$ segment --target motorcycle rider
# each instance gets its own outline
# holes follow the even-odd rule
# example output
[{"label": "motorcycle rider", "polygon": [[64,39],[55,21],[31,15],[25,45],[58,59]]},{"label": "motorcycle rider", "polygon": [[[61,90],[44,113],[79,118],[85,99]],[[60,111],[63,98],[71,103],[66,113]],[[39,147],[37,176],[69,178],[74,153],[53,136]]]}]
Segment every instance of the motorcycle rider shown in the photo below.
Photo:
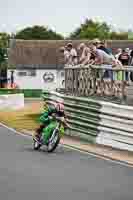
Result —
[{"label": "motorcycle rider", "polygon": [[57,103],[53,106],[48,106],[48,107],[47,111],[44,112],[40,118],[40,125],[36,130],[35,135],[33,137],[35,140],[36,141],[39,143],[40,141],[40,137],[42,132],[44,128],[50,124],[52,119],[56,117],[56,116],[60,118],[65,125],[67,126],[65,113],[64,112],[64,105],[61,103]]}]

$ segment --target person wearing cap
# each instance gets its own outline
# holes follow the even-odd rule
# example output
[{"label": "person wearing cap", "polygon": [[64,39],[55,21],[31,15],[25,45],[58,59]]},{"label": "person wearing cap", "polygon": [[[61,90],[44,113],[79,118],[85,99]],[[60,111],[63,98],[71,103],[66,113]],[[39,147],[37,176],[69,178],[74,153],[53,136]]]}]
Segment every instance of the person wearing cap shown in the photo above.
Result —
[{"label": "person wearing cap", "polygon": [[64,63],[68,65],[72,65],[72,61],[71,50],[71,44],[69,44],[64,47],[62,47],[59,49],[60,51],[63,55],[64,59]]},{"label": "person wearing cap", "polygon": [[92,39],[92,44],[96,46],[98,49],[101,45],[101,41],[97,38],[93,40]]}]

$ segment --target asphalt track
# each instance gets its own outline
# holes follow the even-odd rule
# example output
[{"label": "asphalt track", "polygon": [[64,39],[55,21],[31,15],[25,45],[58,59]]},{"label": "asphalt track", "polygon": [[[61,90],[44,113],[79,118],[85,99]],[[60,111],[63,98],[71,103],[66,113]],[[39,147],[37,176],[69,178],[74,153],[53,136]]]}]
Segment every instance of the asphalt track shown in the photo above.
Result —
[{"label": "asphalt track", "polygon": [[16,134],[10,130],[0,126],[0,200],[70,200],[133,200],[133,168],[104,160],[99,158],[93,157],[92,155],[81,153],[77,151],[62,147],[58,147],[58,148],[54,153],[50,154],[46,153],[43,149],[38,152],[34,151],[33,152],[31,140],[25,137]]}]

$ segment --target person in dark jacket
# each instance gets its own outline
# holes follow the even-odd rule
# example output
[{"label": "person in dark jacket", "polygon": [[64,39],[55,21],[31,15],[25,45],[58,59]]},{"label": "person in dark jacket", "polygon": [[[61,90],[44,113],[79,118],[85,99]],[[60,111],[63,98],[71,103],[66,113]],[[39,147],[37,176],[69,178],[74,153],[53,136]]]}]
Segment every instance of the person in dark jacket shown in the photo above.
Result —
[{"label": "person in dark jacket", "polygon": [[129,55],[125,50],[125,48],[119,56],[118,59],[122,64],[124,66],[128,66],[129,64],[130,56]]},{"label": "person in dark jacket", "polygon": [[104,51],[106,53],[110,55],[111,54],[112,54],[110,50],[107,48],[107,44],[106,41],[102,41],[99,46],[98,49],[100,49]]},{"label": "person in dark jacket", "polygon": [[[130,58],[129,65],[132,66],[133,66],[133,50],[131,50],[130,54]],[[133,83],[133,72],[130,72],[130,79]]]},{"label": "person in dark jacket", "polygon": [[[128,51],[127,53],[125,49],[124,49],[118,58],[118,59],[122,64],[124,66],[128,66],[129,64],[130,58],[130,54],[129,56]],[[129,80],[129,76],[128,78],[129,73],[127,72],[125,72],[125,78],[128,83]]]}]

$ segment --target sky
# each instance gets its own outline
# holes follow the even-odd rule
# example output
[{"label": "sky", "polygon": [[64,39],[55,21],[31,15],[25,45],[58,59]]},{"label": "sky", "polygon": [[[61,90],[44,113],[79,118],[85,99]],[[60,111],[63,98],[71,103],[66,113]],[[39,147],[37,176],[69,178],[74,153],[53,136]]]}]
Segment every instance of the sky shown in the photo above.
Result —
[{"label": "sky", "polygon": [[66,36],[77,28],[80,24],[84,22],[85,18],[89,18],[96,19],[100,21],[105,21],[114,26],[114,28],[119,28],[126,29],[133,28],[133,0],[0,0],[0,31],[11,32],[15,32],[20,30],[28,26],[37,25],[44,25],[55,30],[59,33],[61,33]]}]

